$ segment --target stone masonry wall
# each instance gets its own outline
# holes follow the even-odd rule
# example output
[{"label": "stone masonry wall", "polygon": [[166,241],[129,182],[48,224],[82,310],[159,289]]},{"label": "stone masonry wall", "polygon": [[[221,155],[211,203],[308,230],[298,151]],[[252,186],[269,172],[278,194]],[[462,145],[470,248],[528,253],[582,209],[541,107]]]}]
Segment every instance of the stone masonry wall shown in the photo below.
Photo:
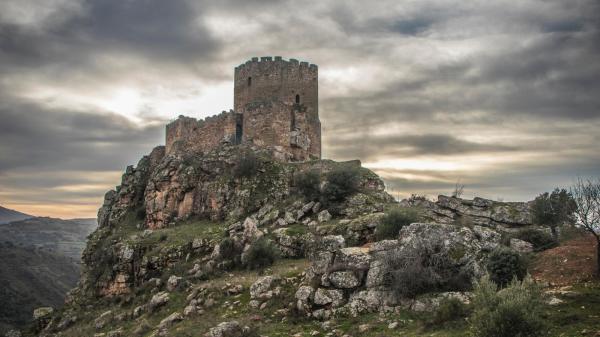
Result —
[{"label": "stone masonry wall", "polygon": [[202,120],[198,120],[189,117],[181,116],[176,120],[167,125],[166,130],[166,155],[181,149],[206,152],[215,148],[224,142],[235,144],[239,143],[241,140],[236,129],[241,128],[242,120],[242,116],[232,111],[228,111]]},{"label": "stone masonry wall", "polygon": [[262,57],[261,59],[255,58],[235,68],[234,85],[234,109],[238,112],[242,112],[244,116],[243,140],[252,142],[258,145],[265,145],[278,146],[292,154],[294,160],[304,160],[321,157],[320,123],[318,113],[318,66],[305,62],[299,62],[293,58],[287,61],[279,57]]},{"label": "stone masonry wall", "polygon": [[279,57],[262,57],[261,59],[255,58],[235,68],[234,83],[234,110],[201,120],[182,116],[166,126],[166,155],[180,150],[205,152],[214,149],[224,142],[235,144],[246,142],[263,147],[271,147],[285,155],[286,160],[301,161],[321,158],[321,128],[318,112],[318,69],[316,65],[291,59],[287,61]]}]

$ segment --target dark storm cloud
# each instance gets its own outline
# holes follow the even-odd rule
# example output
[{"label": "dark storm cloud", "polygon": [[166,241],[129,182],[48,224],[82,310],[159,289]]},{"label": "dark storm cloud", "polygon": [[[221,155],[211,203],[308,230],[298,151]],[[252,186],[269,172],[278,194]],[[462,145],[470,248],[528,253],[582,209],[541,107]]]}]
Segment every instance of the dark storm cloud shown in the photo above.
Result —
[{"label": "dark storm cloud", "polygon": [[[600,4],[594,0],[554,1],[523,0],[516,6],[511,2],[385,1],[369,2],[226,0],[217,2],[184,0],[48,0],[46,7],[56,6],[55,11],[36,10],[30,19],[2,15],[11,7],[31,8],[40,4],[30,0],[9,0],[0,4],[0,192],[11,189],[10,198],[33,202],[51,202],[53,195],[64,204],[97,195],[101,202],[100,184],[117,184],[108,178],[91,179],[103,173],[113,174],[163,141],[164,119],[178,115],[180,111],[157,112],[161,97],[141,107],[138,112],[106,111],[105,105],[116,111],[123,105],[97,104],[117,96],[118,89],[134,89],[144,98],[165,89],[166,95],[188,97],[196,91],[180,91],[178,80],[200,92],[213,84],[230,83],[232,68],[252,56],[275,55],[304,59],[320,65],[320,112],[323,129],[323,151],[333,159],[360,158],[363,162],[393,159],[431,158],[447,162],[500,157],[495,166],[466,170],[445,171],[433,168],[379,170],[392,188],[418,192],[450,191],[458,177],[477,192],[526,198],[578,174],[592,174],[600,169],[597,147],[600,122]],[[73,187],[91,185],[88,189],[74,192]],[[501,162],[515,157],[521,161]]]},{"label": "dark storm cloud", "polygon": [[358,157],[365,161],[373,160],[379,158],[401,158],[428,154],[435,155],[453,155],[475,153],[489,153],[517,151],[517,147],[499,144],[485,144],[472,142],[457,138],[451,135],[443,134],[405,135],[373,136],[366,133],[360,133],[349,137],[342,137],[337,144],[331,144],[328,148],[328,152],[331,156],[339,158],[347,158]]},{"label": "dark storm cloud", "polygon": [[54,109],[2,96],[0,103],[0,139],[0,175],[4,171],[17,169],[22,170],[34,168],[38,170],[79,170],[102,171],[119,169],[130,163],[142,154],[149,152],[154,145],[159,144],[162,140],[164,121],[145,127],[139,127],[124,117],[100,111],[82,111]]},{"label": "dark storm cloud", "polygon": [[0,21],[0,73],[35,72],[39,76],[45,73],[56,80],[83,72],[90,76],[115,76],[110,71],[122,71],[122,69],[110,69],[105,59],[134,58],[151,67],[157,63],[166,68],[173,67],[186,68],[191,71],[202,71],[198,65],[208,63],[221,47],[220,42],[212,38],[202,20],[202,13],[188,1],[182,0],[165,1],[159,0],[131,0],[127,1],[113,0],[99,1],[87,0],[80,3],[80,10],[74,13],[55,14],[66,16],[45,27],[40,27]]}]

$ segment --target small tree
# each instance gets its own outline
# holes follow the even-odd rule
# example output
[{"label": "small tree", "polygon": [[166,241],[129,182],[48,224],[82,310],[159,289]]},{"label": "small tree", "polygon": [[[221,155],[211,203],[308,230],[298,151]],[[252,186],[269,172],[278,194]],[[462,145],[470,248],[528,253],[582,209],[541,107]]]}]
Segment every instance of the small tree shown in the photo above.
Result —
[{"label": "small tree", "polygon": [[465,188],[464,184],[460,184],[460,179],[456,181],[455,187],[451,195],[454,198],[460,198],[464,192],[464,188]]},{"label": "small tree", "polygon": [[597,248],[597,272],[600,273],[600,190],[600,178],[592,179],[584,179],[578,178],[574,186],[572,186],[570,192],[574,199],[577,206],[575,213],[577,221],[583,228],[591,233],[595,237]]},{"label": "small tree", "polygon": [[504,287],[514,279],[522,280],[527,275],[527,261],[517,252],[505,247],[500,247],[493,250],[488,257],[486,267],[490,275],[491,280],[495,282],[498,286]]},{"label": "small tree", "polygon": [[552,193],[544,193],[539,195],[534,201],[532,207],[533,219],[535,223],[550,227],[554,239],[557,240],[558,236],[557,228],[567,222],[573,220],[573,214],[577,207],[574,199],[570,192],[564,189],[560,189],[556,188]]},{"label": "small tree", "polygon": [[321,178],[319,172],[310,170],[312,171],[308,171],[299,173],[296,177],[296,186],[298,191],[306,200],[311,201],[317,200],[319,197],[321,192],[320,188],[321,182]]},{"label": "small tree", "polygon": [[326,204],[329,202],[337,202],[342,201],[359,190],[359,179],[360,173],[358,168],[352,167],[342,166],[331,171],[326,174],[326,183],[321,192],[323,200],[322,201]]}]

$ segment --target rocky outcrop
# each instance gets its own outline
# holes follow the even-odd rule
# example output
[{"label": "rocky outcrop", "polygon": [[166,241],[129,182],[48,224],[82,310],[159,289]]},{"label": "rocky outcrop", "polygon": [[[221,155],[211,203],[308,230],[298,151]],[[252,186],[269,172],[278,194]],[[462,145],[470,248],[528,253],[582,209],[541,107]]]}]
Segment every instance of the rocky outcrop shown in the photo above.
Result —
[{"label": "rocky outcrop", "polygon": [[501,202],[477,197],[472,200],[463,199],[459,198],[440,195],[437,201],[432,201],[425,198],[415,197],[401,201],[400,205],[406,207],[415,207],[419,209],[424,217],[433,222],[448,224],[455,223],[465,225],[476,225],[500,229],[509,231],[512,229],[532,225],[531,206],[531,202]]},{"label": "rocky outcrop", "polygon": [[[360,161],[338,163],[327,160],[293,163],[276,160],[272,151],[246,144],[238,145],[224,144],[209,152],[177,151],[165,156],[164,147],[157,147],[135,167],[129,166],[123,176],[121,185],[106,194],[104,203],[98,214],[99,229],[91,235],[83,256],[84,268],[80,285],[71,297],[76,298],[80,294],[113,296],[131,293],[132,289],[155,277],[160,277],[165,268],[190,258],[199,259],[190,273],[198,278],[204,278],[210,271],[227,269],[239,262],[245,263],[245,253],[255,240],[265,235],[279,247],[282,257],[303,257],[313,236],[307,229],[330,223],[333,217],[331,212],[316,201],[301,201],[302,197],[296,192],[294,176],[306,171],[319,172],[323,175],[342,166],[356,169],[359,191],[337,204],[335,216],[351,219],[364,217],[373,212],[382,210],[385,204],[394,201],[385,191],[382,180],[368,169],[360,168]],[[205,219],[214,223],[230,224],[221,234],[228,236],[232,256],[222,256],[222,239],[207,240],[190,237],[189,241],[163,247],[160,252],[148,253],[155,248],[145,243],[156,241],[156,236],[150,239],[154,230],[173,227],[185,220],[195,221]],[[248,165],[252,168],[245,173],[239,168]]]},{"label": "rocky outcrop", "polygon": [[108,191],[105,195],[103,204],[98,213],[98,226],[101,227],[111,226],[117,223],[130,211],[138,211],[143,208],[144,197],[150,177],[165,157],[165,151],[164,146],[158,146],[148,155],[143,157],[136,166],[128,166],[122,177],[121,184],[114,190]]},{"label": "rocky outcrop", "polygon": [[[402,229],[397,240],[384,240],[365,247],[351,247],[345,248],[342,237],[324,237],[321,244],[311,255],[311,265],[306,273],[305,284],[296,291],[297,308],[316,318],[325,319],[338,314],[357,314],[364,311],[378,310],[385,306],[401,305],[416,308],[425,304],[416,300],[408,300],[390,282],[394,273],[422,262],[418,257],[412,260],[406,265],[396,263],[411,256],[433,252],[443,264],[428,272],[433,279],[442,278],[452,275],[464,275],[469,282],[483,273],[483,261],[488,252],[500,244],[501,235],[493,230],[479,226],[471,228],[441,224],[415,223]],[[442,279],[440,291],[452,291],[453,284],[445,284]]]},{"label": "rocky outcrop", "polygon": [[[303,163],[290,163],[279,161],[273,156],[271,151],[247,145],[224,145],[208,153],[194,152],[179,152],[165,156],[164,147],[156,147],[150,155],[144,157],[136,167],[129,166],[123,176],[121,184],[116,189],[106,193],[104,203],[98,214],[99,227],[115,225],[127,217],[137,217],[141,226],[153,229],[166,227],[189,217],[201,217],[215,220],[234,219],[286,198],[293,187],[293,177],[295,172],[307,170],[317,170],[324,174],[341,164],[360,168],[360,161],[341,163],[325,160],[314,161]],[[344,215],[352,217],[381,209],[381,201],[389,202],[393,200],[384,190],[385,186],[378,176],[366,169],[361,169],[360,179],[360,187],[363,192],[351,196],[340,209]],[[256,174],[244,177],[237,175],[236,168],[246,155],[256,161]],[[329,217],[324,212],[319,219],[323,221]],[[302,217],[302,214],[292,214],[292,218]],[[278,218],[279,214],[268,214],[274,218]]]}]

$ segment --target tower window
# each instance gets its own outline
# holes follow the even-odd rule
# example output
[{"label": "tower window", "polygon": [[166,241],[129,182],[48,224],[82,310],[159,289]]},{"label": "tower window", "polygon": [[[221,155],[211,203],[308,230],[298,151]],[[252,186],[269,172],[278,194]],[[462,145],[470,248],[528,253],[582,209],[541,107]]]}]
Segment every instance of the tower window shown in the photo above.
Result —
[{"label": "tower window", "polygon": [[248,87],[250,87],[252,83],[252,78],[250,77],[248,77]]},{"label": "tower window", "polygon": [[298,95],[296,95],[295,100],[296,104],[300,104],[300,96]]}]

